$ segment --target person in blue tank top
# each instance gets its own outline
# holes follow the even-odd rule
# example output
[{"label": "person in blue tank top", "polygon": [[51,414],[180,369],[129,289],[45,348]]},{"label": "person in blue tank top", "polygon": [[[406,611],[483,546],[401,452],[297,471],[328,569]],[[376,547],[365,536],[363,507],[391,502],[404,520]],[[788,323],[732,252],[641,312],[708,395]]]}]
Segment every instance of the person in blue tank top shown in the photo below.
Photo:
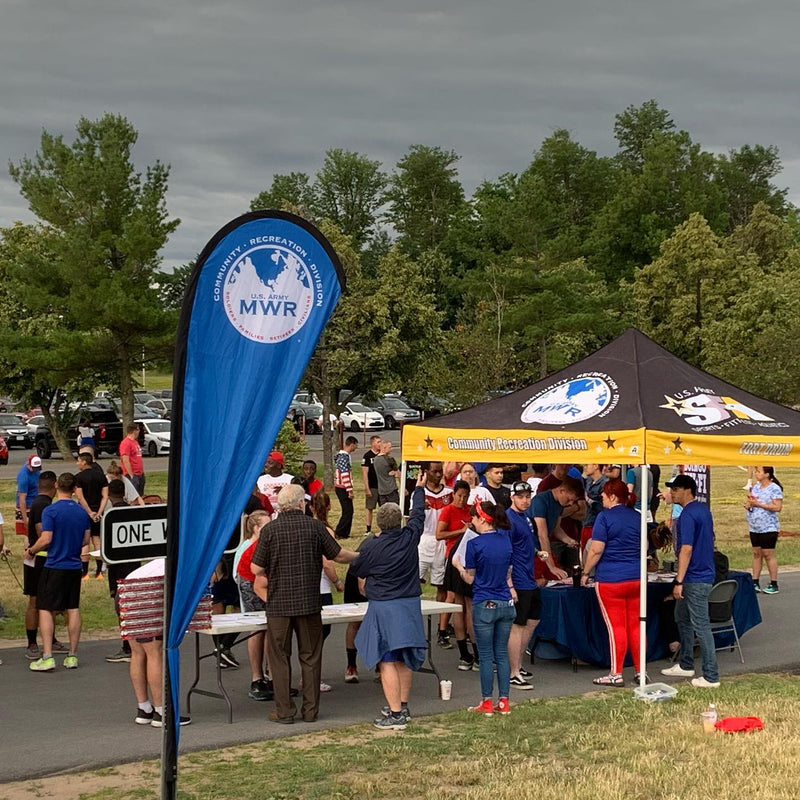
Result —
[{"label": "person in blue tank top", "polygon": [[[510,523],[503,508],[490,502],[483,502],[476,498],[471,514],[471,525],[479,535],[467,543],[464,565],[459,560],[456,565],[465,582],[473,585],[473,624],[479,655],[479,665],[482,701],[470,709],[490,717],[495,713],[506,715],[510,713],[509,699],[510,669],[508,654],[508,644],[511,628],[516,615],[511,587],[511,570],[512,546],[509,534]],[[492,701],[494,680],[493,663],[497,668],[498,702],[495,706]]]}]

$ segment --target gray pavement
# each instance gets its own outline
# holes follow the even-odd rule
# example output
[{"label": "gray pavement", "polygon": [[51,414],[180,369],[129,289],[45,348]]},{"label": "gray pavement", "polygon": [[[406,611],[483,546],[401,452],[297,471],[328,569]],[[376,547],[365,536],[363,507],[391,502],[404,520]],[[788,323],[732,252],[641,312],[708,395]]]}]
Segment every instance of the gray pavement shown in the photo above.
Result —
[{"label": "gray pavement", "polygon": [[[0,650],[2,687],[0,711],[5,732],[0,770],[0,782],[30,779],[160,756],[160,731],[133,723],[136,707],[125,664],[108,664],[103,657],[117,648],[117,641],[97,641],[81,644],[79,669],[70,672],[60,667],[52,674],[30,673],[22,647]],[[225,671],[224,680],[234,701],[234,724],[227,724],[224,702],[195,695],[192,700],[192,724],[181,730],[181,752],[253,742],[371,721],[384,701],[379,687],[362,667],[360,684],[344,684],[343,677],[345,662],[343,626],[335,626],[325,645],[323,675],[334,691],[322,696],[320,718],[313,724],[277,725],[266,718],[274,704],[248,700],[249,677],[244,646],[237,648],[243,669]],[[800,662],[798,651],[800,616],[795,612],[800,591],[800,572],[782,575],[780,595],[759,597],[764,622],[742,637],[745,665],[740,664],[737,653],[722,651],[718,654],[722,677],[743,672],[794,670]],[[443,676],[453,681],[452,700],[446,703],[438,698],[438,688],[434,675],[415,675],[411,704],[412,714],[420,716],[463,708],[479,700],[478,673],[457,671],[458,651],[435,648],[434,658]],[[533,667],[535,690],[531,692],[512,691],[512,702],[542,697],[578,694],[595,689],[590,681],[600,670],[581,666],[575,674],[567,662],[537,662]],[[193,676],[193,635],[188,635],[183,647],[181,694],[184,698]],[[213,689],[214,677],[210,659],[204,661],[202,686]],[[651,680],[660,680],[659,670],[665,661],[648,665]],[[207,651],[211,641],[201,637]],[[631,669],[625,675],[632,682]]]}]

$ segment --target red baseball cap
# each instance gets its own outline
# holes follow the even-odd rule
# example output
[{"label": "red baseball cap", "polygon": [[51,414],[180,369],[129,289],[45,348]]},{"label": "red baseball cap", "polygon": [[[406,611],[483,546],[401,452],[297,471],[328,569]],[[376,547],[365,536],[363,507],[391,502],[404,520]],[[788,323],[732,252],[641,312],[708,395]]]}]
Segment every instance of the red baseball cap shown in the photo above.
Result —
[{"label": "red baseball cap", "polygon": [[275,450],[270,452],[268,456],[268,460],[271,460],[284,466],[284,455],[279,451]]}]

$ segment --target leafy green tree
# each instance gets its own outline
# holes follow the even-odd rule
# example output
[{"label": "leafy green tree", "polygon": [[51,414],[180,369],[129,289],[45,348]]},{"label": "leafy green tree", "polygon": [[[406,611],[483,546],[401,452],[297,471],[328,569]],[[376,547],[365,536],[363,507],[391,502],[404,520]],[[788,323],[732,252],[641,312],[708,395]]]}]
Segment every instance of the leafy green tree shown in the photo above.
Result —
[{"label": "leafy green tree", "polygon": [[455,151],[421,145],[412,145],[406,155],[398,161],[395,171],[390,178],[384,200],[389,204],[383,218],[392,225],[399,235],[398,242],[401,248],[413,258],[426,250],[437,247],[446,238],[454,216],[464,201],[464,191],[459,181],[456,165],[459,159]]},{"label": "leafy green tree", "polygon": [[631,105],[615,116],[614,134],[619,146],[618,158],[625,167],[634,171],[641,170],[645,160],[645,151],[657,135],[672,134],[676,128],[668,112],[660,107],[654,99],[650,99],[638,107]]},{"label": "leafy green tree", "polygon": [[356,248],[360,250],[373,234],[386,183],[386,175],[380,170],[381,164],[357,153],[334,147],[326,152],[324,162],[317,174],[314,189],[318,217],[328,219],[353,241]]},{"label": "leafy green tree", "polygon": [[705,368],[706,332],[709,321],[721,315],[745,282],[740,272],[731,269],[731,264],[721,239],[712,230],[702,215],[694,213],[664,242],[660,256],[637,273],[633,286],[633,295],[639,327],[673,353],[701,368]]},{"label": "leafy green tree", "polygon": [[727,207],[730,230],[745,224],[758,203],[763,203],[776,214],[784,214],[786,209],[786,189],[779,190],[770,182],[781,172],[781,164],[777,148],[773,146],[745,145],[738,150],[732,150],[718,158],[716,173],[717,179],[724,188],[727,195]]},{"label": "leafy green tree", "polygon": [[170,273],[161,270],[157,275],[156,280],[160,301],[165,308],[180,311],[188,284],[196,263],[196,259],[177,267]]},{"label": "leafy green tree", "polygon": [[180,221],[168,217],[165,200],[169,168],[158,161],[147,169],[144,177],[134,169],[132,151],[139,135],[129,121],[122,116],[107,114],[97,121],[79,119],[75,141],[67,145],[62,136],[43,132],[38,154],[10,166],[11,175],[40,223],[44,247],[21,255],[15,266],[17,285],[25,305],[36,314],[49,310],[64,320],[64,327],[81,335],[80,349],[87,371],[113,369],[116,387],[120,390],[124,422],[133,421],[133,373],[141,367],[145,356],[160,360],[174,338],[175,314],[162,307],[156,287],[159,252]]},{"label": "leafy green tree", "polygon": [[313,218],[316,206],[314,194],[308,174],[300,172],[292,172],[288,174],[276,174],[273,179],[269,190],[262,191],[250,204],[250,210],[284,210],[288,205],[300,209],[306,218]]},{"label": "leafy green tree", "polygon": [[53,276],[43,274],[33,288],[27,285],[28,275],[20,265],[34,253],[44,262],[48,256],[45,239],[39,226],[17,224],[0,232],[0,391],[11,395],[26,407],[40,407],[61,453],[69,453],[66,429],[74,420],[75,412],[67,401],[88,399],[92,394],[94,387],[109,376],[87,364],[82,352],[93,343],[55,308],[39,307],[35,310],[26,304],[27,292],[39,285],[47,285]]}]

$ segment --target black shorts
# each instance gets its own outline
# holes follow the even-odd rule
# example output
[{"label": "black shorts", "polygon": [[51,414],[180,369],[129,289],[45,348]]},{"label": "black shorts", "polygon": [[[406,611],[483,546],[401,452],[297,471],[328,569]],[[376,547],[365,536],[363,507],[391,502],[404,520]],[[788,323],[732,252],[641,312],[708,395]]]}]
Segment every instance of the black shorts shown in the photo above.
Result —
[{"label": "black shorts", "polygon": [[53,569],[45,566],[42,571],[36,597],[36,608],[53,612],[79,608],[82,573],[82,569]]},{"label": "black shorts", "polygon": [[42,570],[46,561],[46,556],[36,556],[34,566],[23,565],[23,595],[36,598]]},{"label": "black shorts", "polygon": [[212,584],[212,602],[215,604],[221,604],[227,606],[239,607],[240,600],[238,588],[233,578],[227,577],[219,580]]},{"label": "black shorts", "polygon": [[107,564],[107,574],[109,591],[112,598],[116,596],[118,585],[118,581],[125,579],[135,570],[141,566],[141,562],[129,562],[131,563],[111,564]]},{"label": "black shorts", "polygon": [[540,591],[537,589],[530,590],[522,589],[517,589],[516,618],[513,624],[524,626],[531,620],[539,621],[541,615],[542,604]]},{"label": "black shorts", "polygon": [[460,573],[453,563],[454,558],[457,546],[454,546],[451,551],[448,557],[445,568],[444,587],[446,591],[468,598],[472,598],[472,585],[463,580]]},{"label": "black shorts", "polygon": [[349,569],[346,574],[344,586],[343,599],[343,603],[358,603],[367,602],[367,598],[362,595],[359,591],[358,584],[358,578],[350,574]]},{"label": "black shorts", "polygon": [[778,537],[778,531],[773,532],[766,532],[760,533],[750,532],[749,534],[752,547],[764,549],[775,549]]},{"label": "black shorts", "polygon": [[91,520],[90,525],[90,537],[100,539],[102,531],[102,518],[97,521]]}]

